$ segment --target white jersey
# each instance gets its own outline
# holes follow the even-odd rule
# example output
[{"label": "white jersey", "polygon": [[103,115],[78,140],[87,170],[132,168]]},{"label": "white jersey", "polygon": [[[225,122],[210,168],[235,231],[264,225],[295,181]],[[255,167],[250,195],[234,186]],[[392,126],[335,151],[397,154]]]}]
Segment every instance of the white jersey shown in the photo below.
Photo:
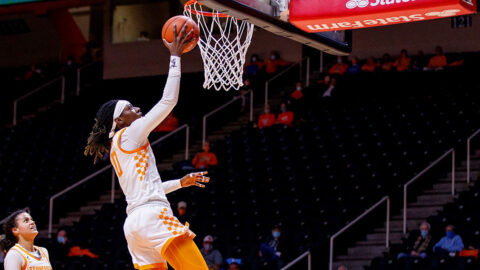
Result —
[{"label": "white jersey", "polygon": [[112,139],[110,154],[110,159],[111,163],[114,167],[127,202],[127,213],[129,214],[136,208],[150,202],[160,202],[169,207],[169,203],[165,195],[182,187],[179,179],[163,182],[163,184],[157,169],[154,154],[147,138],[151,131],[163,121],[171,111],[177,103],[180,81],[180,58],[172,55],[170,65],[170,70],[162,99],[143,117],[136,120],[129,126],[117,132]]},{"label": "white jersey", "polygon": [[[46,249],[34,246],[35,250],[37,250],[37,254],[33,254],[22,247],[18,244],[10,249],[5,258],[5,269],[8,270],[12,269],[33,270],[52,270],[51,266]],[[20,266],[22,268],[17,268]]]}]

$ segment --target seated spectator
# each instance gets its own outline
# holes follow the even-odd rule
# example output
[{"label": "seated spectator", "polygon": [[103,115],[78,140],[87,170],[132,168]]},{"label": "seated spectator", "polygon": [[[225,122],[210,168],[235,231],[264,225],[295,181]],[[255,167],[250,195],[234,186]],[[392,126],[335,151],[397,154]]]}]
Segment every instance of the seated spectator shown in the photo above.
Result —
[{"label": "seated spectator", "polygon": [[426,63],[424,52],[421,50],[420,49],[417,53],[417,54],[413,59],[412,69],[416,71],[423,71],[427,64]]},{"label": "seated spectator", "polygon": [[62,229],[60,229],[57,233],[56,237],[52,240],[51,244],[49,249],[51,253],[51,257],[55,260],[61,261],[65,260],[68,256],[71,247],[71,243],[68,238],[66,230]]},{"label": "seated spectator", "polygon": [[447,66],[447,59],[445,55],[444,56],[442,47],[438,46],[435,48],[436,55],[432,57],[429,61],[428,66],[429,69],[434,69],[439,70],[437,69],[442,69]]},{"label": "seated spectator", "polygon": [[351,63],[348,67],[346,73],[349,74],[357,74],[361,72],[361,67],[358,63],[358,59],[354,56],[351,61]]},{"label": "seated spectator", "polygon": [[399,253],[397,257],[398,259],[415,257],[426,258],[430,252],[431,248],[433,244],[432,240],[432,236],[430,234],[430,224],[427,222],[422,222],[420,226],[420,235],[414,236],[414,241],[410,241],[407,246],[405,252]]},{"label": "seated spectator", "polygon": [[239,264],[235,262],[234,262],[230,264],[229,263],[229,267],[228,270],[240,270],[241,268],[240,269],[240,264]]},{"label": "seated spectator", "polygon": [[170,114],[152,131],[155,132],[163,132],[167,133],[175,130],[179,127],[179,123],[178,118],[174,116],[172,112],[170,112]]},{"label": "seated spectator", "polygon": [[258,56],[257,54],[253,54],[250,59],[250,60],[245,66],[245,71],[248,76],[256,76],[263,68],[264,64]]},{"label": "seated spectator", "polygon": [[378,66],[374,58],[375,57],[369,57],[367,61],[362,67],[362,71],[367,72],[375,72]]},{"label": "seated spectator", "polygon": [[411,63],[411,59],[408,55],[408,53],[404,48],[401,52],[400,57],[395,61],[394,66],[395,66],[397,71],[400,72],[406,71],[410,69]]},{"label": "seated spectator", "polygon": [[381,63],[381,70],[384,71],[389,72],[393,70],[393,63],[394,65],[393,61],[392,63],[391,56],[387,53],[383,55]]},{"label": "seated spectator", "polygon": [[283,125],[286,127],[292,126],[294,118],[294,114],[291,110],[290,112],[287,108],[287,105],[284,103],[282,103],[280,109],[281,111],[276,120],[276,124]]},{"label": "seated spectator", "polygon": [[150,41],[149,34],[149,33],[145,31],[141,31],[139,37],[138,36],[137,41]]},{"label": "seated spectator", "polygon": [[348,65],[343,62],[343,58],[342,56],[338,56],[337,59],[337,63],[335,64],[330,68],[328,73],[331,74],[344,75],[348,68]]},{"label": "seated spectator", "polygon": [[288,245],[285,241],[284,237],[282,236],[282,232],[280,226],[273,226],[271,237],[268,237],[266,242],[260,244],[260,248],[259,253],[260,258],[267,267],[271,269],[280,269],[284,264],[284,260],[287,256],[288,250],[287,252]]},{"label": "seated spectator", "polygon": [[187,220],[187,203],[184,201],[179,201],[177,205],[177,216],[176,216],[181,223],[184,224]]},{"label": "seated spectator", "polygon": [[192,165],[194,165],[196,169],[206,169],[212,166],[216,166],[218,165],[218,161],[216,156],[214,153],[210,152],[210,146],[209,142],[205,142],[203,146],[203,152],[200,152],[195,155],[192,161]]},{"label": "seated spectator", "polygon": [[261,129],[261,128],[270,127],[274,125],[275,123],[275,116],[274,114],[270,112],[270,107],[267,103],[264,108],[264,113],[259,116],[257,127]]},{"label": "seated spectator", "polygon": [[206,263],[209,268],[209,270],[219,270],[221,267],[223,262],[223,258],[221,254],[218,250],[214,249],[213,244],[214,240],[212,236],[211,235],[207,235],[203,240],[203,248],[201,249],[201,253],[204,258]]},{"label": "seated spectator", "polygon": [[297,82],[296,84],[296,88],[290,95],[290,97],[294,100],[299,100],[303,98],[303,92],[302,94],[303,87],[302,89],[302,84],[301,82]]},{"label": "seated spectator", "polygon": [[289,64],[290,63],[282,59],[281,58],[278,52],[272,52],[269,59],[265,60],[265,71],[268,75],[272,75],[278,72],[279,70],[279,68],[283,67]]},{"label": "seated spectator", "polygon": [[433,248],[433,250],[435,254],[444,255],[448,255],[452,257],[454,257],[457,252],[459,253],[463,250],[464,246],[462,239],[459,235],[455,234],[453,225],[447,225],[445,231],[446,229],[446,236],[443,237]]}]

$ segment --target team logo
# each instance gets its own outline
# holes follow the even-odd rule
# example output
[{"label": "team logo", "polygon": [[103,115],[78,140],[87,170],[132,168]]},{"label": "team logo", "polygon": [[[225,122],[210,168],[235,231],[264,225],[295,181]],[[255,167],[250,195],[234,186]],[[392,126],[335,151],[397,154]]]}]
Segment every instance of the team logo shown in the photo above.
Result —
[{"label": "team logo", "polygon": [[425,16],[429,16],[432,17],[436,16],[441,17],[451,17],[456,15],[456,14],[461,11],[458,9],[451,9],[447,10],[444,10],[440,12],[430,12],[425,14]]},{"label": "team logo", "polygon": [[369,5],[369,0],[351,0],[347,2],[346,5],[347,8],[350,9],[357,8],[355,7],[363,8]]}]

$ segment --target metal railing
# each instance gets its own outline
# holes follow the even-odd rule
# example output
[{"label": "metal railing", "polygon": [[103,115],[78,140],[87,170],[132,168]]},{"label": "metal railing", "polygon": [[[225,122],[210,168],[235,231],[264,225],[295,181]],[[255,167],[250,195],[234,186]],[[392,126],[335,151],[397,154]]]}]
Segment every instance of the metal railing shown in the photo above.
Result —
[{"label": "metal railing", "polygon": [[354,220],[348,224],[332,236],[331,235],[330,241],[330,245],[329,266],[329,270],[333,270],[334,247],[334,239],[344,232],[363,218],[378,207],[385,202],[386,202],[386,232],[385,247],[387,248],[389,247],[390,237],[390,200],[389,196],[388,196],[383,197],[383,198],[368,209]]},{"label": "metal railing", "polygon": [[249,108],[250,106],[249,116],[249,120],[253,122],[253,91],[251,90],[249,91],[247,91],[247,92],[235,97],[231,100],[222,105],[206,114],[203,116],[203,120],[202,141],[202,145],[206,142],[207,124],[207,118],[232,104],[236,101],[239,100],[248,94],[250,95],[250,101]]},{"label": "metal railing", "polygon": [[285,266],[280,269],[282,270],[286,270],[293,266],[303,259],[303,258],[307,257],[307,264],[308,262],[307,270],[311,270],[311,253],[310,251],[306,251],[301,255]]},{"label": "metal railing", "polygon": [[65,78],[64,76],[60,76],[46,83],[39,87],[20,97],[13,101],[13,126],[16,126],[17,122],[17,112],[18,102],[19,102],[49,86],[60,80],[61,80],[61,91],[60,100],[61,104],[63,104],[65,99]]},{"label": "metal railing", "polygon": [[282,76],[290,70],[295,67],[298,66],[300,67],[300,79],[301,81],[303,76],[302,71],[302,66],[304,61],[306,60],[307,64],[306,71],[306,81],[305,86],[308,87],[310,82],[310,59],[311,58],[307,57],[299,61],[295,63],[294,63],[271,78],[265,82],[265,92],[264,97],[265,101],[265,105],[268,105],[269,95],[269,84],[273,81],[277,79]]},{"label": "metal railing", "polygon": [[409,185],[417,180],[424,174],[445,158],[451,154],[452,156],[452,167],[451,178],[452,182],[451,186],[451,190],[452,198],[455,194],[455,150],[453,147],[428,166],[409,181],[404,185],[403,198],[403,234],[406,234],[407,230],[407,189]]},{"label": "metal railing", "polygon": [[[108,165],[84,178],[72,185],[57,193],[50,197],[49,206],[48,233],[50,239],[52,232],[53,228],[54,200],[81,185],[92,179],[111,168],[112,170],[111,197],[111,201],[113,204],[115,197],[115,173],[111,165]],[[168,138],[184,129],[185,129],[186,133],[185,148],[185,159],[188,159],[189,153],[190,129],[188,124],[184,124],[175,130],[156,140],[149,145],[153,146]]]},{"label": "metal railing", "polygon": [[466,170],[467,177],[466,175],[467,184],[470,184],[471,180],[470,174],[471,174],[471,153],[471,140],[477,136],[479,133],[480,135],[480,129],[479,129],[471,135],[467,140],[467,172]]},{"label": "metal railing", "polygon": [[80,95],[81,85],[81,74],[82,70],[91,66],[99,62],[101,62],[101,60],[97,60],[91,63],[90,63],[78,68],[76,72],[76,96],[78,96]]}]

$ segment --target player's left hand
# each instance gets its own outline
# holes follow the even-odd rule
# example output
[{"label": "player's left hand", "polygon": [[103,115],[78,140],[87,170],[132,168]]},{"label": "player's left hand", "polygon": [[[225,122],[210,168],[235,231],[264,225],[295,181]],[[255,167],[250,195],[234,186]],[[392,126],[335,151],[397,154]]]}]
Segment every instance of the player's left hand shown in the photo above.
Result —
[{"label": "player's left hand", "polygon": [[188,174],[182,178],[181,178],[180,182],[182,187],[196,186],[199,187],[203,188],[206,186],[205,185],[201,183],[207,183],[211,180],[209,179],[211,178],[204,176],[209,173],[206,171],[202,171],[204,172],[197,172]]}]

